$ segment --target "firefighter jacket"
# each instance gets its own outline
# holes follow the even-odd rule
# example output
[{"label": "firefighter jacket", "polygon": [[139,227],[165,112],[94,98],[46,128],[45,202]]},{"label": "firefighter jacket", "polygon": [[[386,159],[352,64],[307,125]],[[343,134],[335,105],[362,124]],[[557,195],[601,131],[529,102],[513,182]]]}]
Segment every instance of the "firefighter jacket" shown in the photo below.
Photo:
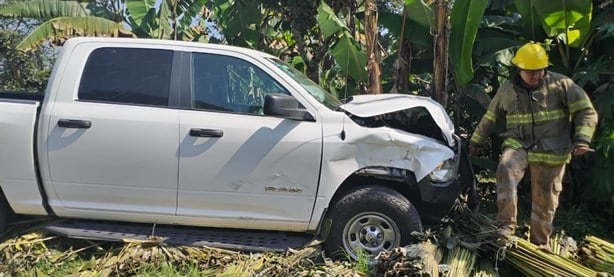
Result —
[{"label": "firefighter jacket", "polygon": [[597,114],[590,100],[584,90],[569,78],[557,73],[547,72],[540,84],[531,89],[527,89],[520,85],[520,78],[519,74],[503,84],[497,92],[471,138],[470,143],[476,145],[481,145],[493,130],[497,121],[505,119],[506,131],[500,135],[504,138],[503,146],[515,149],[523,148],[527,150],[529,163],[537,163],[554,166],[569,163],[574,143],[589,145],[597,123]]}]

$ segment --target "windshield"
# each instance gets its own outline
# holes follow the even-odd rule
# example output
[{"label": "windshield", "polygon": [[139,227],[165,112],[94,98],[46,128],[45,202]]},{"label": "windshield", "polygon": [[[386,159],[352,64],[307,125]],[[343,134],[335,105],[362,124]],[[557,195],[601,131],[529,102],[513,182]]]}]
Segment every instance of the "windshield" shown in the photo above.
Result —
[{"label": "windshield", "polygon": [[317,84],[308,78],[302,73],[290,65],[280,60],[276,59],[269,59],[272,63],[283,71],[287,74],[303,87],[306,91],[318,101],[323,104],[330,109],[335,110],[341,103],[335,96],[322,88]]}]

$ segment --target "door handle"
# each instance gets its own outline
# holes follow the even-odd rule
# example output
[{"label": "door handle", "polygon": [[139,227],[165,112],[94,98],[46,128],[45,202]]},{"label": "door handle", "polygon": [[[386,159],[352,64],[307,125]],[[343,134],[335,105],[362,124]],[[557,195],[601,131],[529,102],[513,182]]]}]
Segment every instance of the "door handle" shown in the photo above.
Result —
[{"label": "door handle", "polygon": [[190,136],[197,137],[221,137],[223,136],[223,132],[222,130],[208,129],[203,129],[194,128],[190,129]]},{"label": "door handle", "polygon": [[91,121],[87,120],[81,120],[65,119],[61,119],[57,122],[59,127],[70,128],[75,128],[86,129],[91,127]]}]

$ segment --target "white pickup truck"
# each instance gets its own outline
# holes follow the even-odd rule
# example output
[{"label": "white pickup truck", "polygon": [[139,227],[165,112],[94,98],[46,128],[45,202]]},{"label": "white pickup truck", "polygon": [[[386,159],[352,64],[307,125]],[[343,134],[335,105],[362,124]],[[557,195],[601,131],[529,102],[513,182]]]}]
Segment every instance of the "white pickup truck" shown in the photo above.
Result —
[{"label": "white pickup truck", "polygon": [[444,109],[429,98],[398,94],[360,95],[341,102],[290,66],[273,56],[252,50],[228,46],[171,41],[107,38],[75,38],[67,41],[62,48],[43,97],[9,92],[0,94],[0,229],[5,227],[7,214],[44,215],[61,218],[194,226],[307,233],[323,240],[325,249],[333,255],[344,252],[355,259],[362,250],[371,255],[408,243],[411,231],[421,231],[424,224],[435,223],[447,213],[463,189],[471,183],[470,168],[459,170],[466,158],[461,158],[461,144]]}]

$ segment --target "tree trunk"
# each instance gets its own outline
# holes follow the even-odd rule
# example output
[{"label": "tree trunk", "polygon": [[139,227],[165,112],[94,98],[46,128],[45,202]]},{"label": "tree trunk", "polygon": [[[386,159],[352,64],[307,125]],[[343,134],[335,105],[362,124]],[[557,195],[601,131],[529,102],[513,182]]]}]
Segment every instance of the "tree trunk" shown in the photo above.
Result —
[{"label": "tree trunk", "polygon": [[379,34],[378,29],[378,14],[377,7],[374,0],[365,0],[365,23],[366,43],[368,60],[367,61],[367,69],[369,77],[368,92],[370,94],[378,94],[382,93],[381,76],[380,59],[378,37]]},{"label": "tree trunk", "polygon": [[393,85],[390,92],[393,93],[407,93],[409,89],[409,83],[408,79],[411,67],[411,45],[409,41],[404,37],[405,31],[405,27],[407,16],[406,6],[404,6],[403,14],[403,18],[401,30],[401,35],[399,41],[399,46],[397,52],[397,57],[393,65],[392,77],[393,81]]},{"label": "tree trunk", "polygon": [[442,105],[446,107],[448,99],[447,90],[447,81],[446,81],[448,70],[448,52],[449,30],[447,4],[447,0],[437,0],[436,21],[436,33],[434,36],[434,62],[433,66],[434,70],[433,83],[433,92],[432,97]]}]

